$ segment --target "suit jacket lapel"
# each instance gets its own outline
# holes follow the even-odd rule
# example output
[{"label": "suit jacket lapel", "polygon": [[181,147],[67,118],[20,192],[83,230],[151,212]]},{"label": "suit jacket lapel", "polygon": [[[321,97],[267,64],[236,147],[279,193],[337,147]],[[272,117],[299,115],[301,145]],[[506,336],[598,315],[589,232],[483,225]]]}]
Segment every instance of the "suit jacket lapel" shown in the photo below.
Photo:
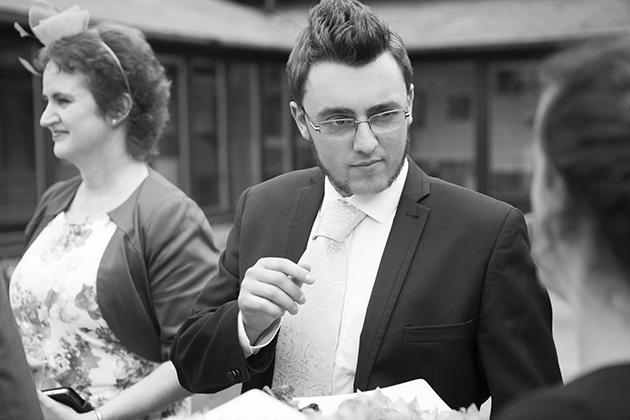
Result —
[{"label": "suit jacket lapel", "polygon": [[289,229],[289,234],[287,242],[287,247],[285,251],[287,258],[295,262],[299,260],[306,248],[311,229],[323,200],[324,188],[324,178],[322,173],[318,171],[311,179],[313,183],[306,187],[299,189],[293,201],[290,216],[288,220],[292,223]]},{"label": "suit jacket lapel", "polygon": [[363,329],[360,339],[358,359],[354,387],[360,390],[367,390],[370,373],[373,367],[392,313],[404,282],[417,247],[430,210],[418,203],[423,197],[429,194],[429,177],[421,171],[419,167],[410,161],[409,172],[377,274],[373,290],[368,306]]}]

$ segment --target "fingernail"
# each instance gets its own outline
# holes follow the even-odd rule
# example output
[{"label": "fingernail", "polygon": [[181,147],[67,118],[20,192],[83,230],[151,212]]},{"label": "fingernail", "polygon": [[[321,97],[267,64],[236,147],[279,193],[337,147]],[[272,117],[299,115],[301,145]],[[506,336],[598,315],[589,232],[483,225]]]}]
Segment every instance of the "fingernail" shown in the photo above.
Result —
[{"label": "fingernail", "polygon": [[313,284],[315,281],[315,276],[311,274],[307,274],[304,279],[305,283],[309,284]]},{"label": "fingernail", "polygon": [[298,303],[300,304],[304,304],[306,302],[306,298],[304,294],[302,294],[298,299]]}]

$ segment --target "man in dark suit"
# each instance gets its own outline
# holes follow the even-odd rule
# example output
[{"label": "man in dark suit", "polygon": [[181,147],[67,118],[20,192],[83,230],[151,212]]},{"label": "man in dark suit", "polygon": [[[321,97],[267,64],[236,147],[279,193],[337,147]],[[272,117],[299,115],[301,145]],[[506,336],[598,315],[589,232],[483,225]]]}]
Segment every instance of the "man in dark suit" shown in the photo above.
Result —
[{"label": "man in dark suit", "polygon": [[[183,387],[195,392],[215,392],[241,381],[245,389],[279,383],[277,366],[286,353],[302,347],[304,340],[294,338],[288,347],[278,346],[283,326],[299,315],[314,283],[326,281],[309,271],[310,266],[299,261],[327,203],[341,198],[367,214],[347,239],[348,274],[330,392],[336,394],[382,387],[423,377],[449,406],[457,409],[492,398],[493,413],[512,398],[531,389],[562,381],[551,331],[551,309],[548,296],[536,281],[523,214],[512,206],[426,175],[407,155],[413,102],[412,68],[400,38],[368,8],[356,0],[323,0],[309,14],[309,25],[298,38],[287,65],[292,114],[303,137],[311,143],[319,168],[291,172],[248,189],[240,198],[218,275],[208,283],[172,346],[171,355]],[[297,372],[288,382],[308,384],[319,371]],[[316,347],[319,338],[310,337]]]},{"label": "man in dark suit", "polygon": [[38,420],[43,419],[30,369],[27,363],[19,331],[13,315],[9,299],[7,283],[0,272],[0,420]]}]

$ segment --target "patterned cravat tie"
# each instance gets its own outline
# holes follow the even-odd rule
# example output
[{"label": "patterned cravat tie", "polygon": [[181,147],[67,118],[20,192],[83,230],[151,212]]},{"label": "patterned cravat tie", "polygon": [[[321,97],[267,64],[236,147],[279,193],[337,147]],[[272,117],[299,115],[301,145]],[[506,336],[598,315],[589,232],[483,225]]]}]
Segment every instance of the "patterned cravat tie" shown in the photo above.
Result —
[{"label": "patterned cravat tie", "polygon": [[366,215],[360,210],[340,199],[327,205],[323,212],[319,225],[300,261],[311,263],[311,271],[316,277],[316,282],[312,285],[305,285],[303,289],[308,301],[301,306],[296,316],[285,315],[279,332],[273,382],[273,386],[290,385],[294,387],[296,396],[307,396],[330,395],[335,355],[339,334],[345,291],[347,272],[347,256],[345,240],[350,233]]}]

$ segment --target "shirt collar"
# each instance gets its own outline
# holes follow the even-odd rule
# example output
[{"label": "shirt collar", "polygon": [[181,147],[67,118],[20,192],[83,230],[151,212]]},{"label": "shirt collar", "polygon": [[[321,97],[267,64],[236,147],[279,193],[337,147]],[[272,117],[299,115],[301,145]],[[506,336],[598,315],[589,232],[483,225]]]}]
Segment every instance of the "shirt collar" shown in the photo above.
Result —
[{"label": "shirt collar", "polygon": [[[370,217],[380,223],[384,222],[392,212],[396,210],[407,177],[409,165],[407,159],[405,158],[403,165],[399,174],[390,187],[379,193],[370,195],[355,195],[345,198],[350,203],[365,213]],[[345,199],[342,195],[338,193],[331,183],[327,175],[325,181],[324,196],[322,204],[322,209],[330,202],[336,199]]]}]

